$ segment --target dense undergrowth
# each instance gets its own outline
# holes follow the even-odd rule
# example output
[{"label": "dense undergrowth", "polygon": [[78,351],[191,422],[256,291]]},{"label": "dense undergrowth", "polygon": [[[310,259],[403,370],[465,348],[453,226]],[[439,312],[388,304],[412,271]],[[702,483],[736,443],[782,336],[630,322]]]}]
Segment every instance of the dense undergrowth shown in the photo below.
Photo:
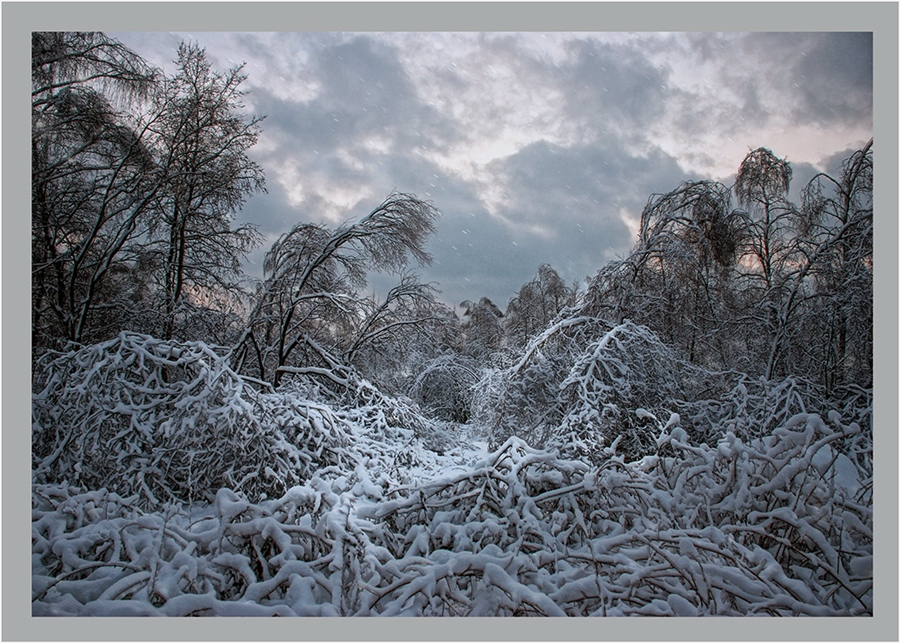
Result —
[{"label": "dense undergrowth", "polygon": [[[837,409],[804,408],[804,391],[792,379],[777,384],[739,379],[719,401],[671,403],[683,412],[664,412],[665,399],[634,409],[641,395],[585,374],[601,368],[620,378],[627,340],[652,341],[645,333],[626,326],[591,343],[561,390],[574,401],[561,411],[562,426],[589,426],[588,408],[602,418],[640,418],[644,439],[639,454],[620,453],[617,442],[601,435],[590,458],[574,457],[549,444],[537,449],[515,435],[478,456],[463,426],[427,419],[411,401],[387,397],[361,379],[338,391],[305,379],[273,392],[233,373],[220,353],[201,343],[162,342],[134,334],[47,360],[38,370],[33,403],[32,586],[33,615],[765,615],[870,615],[872,611],[871,398],[862,393]],[[620,351],[602,359],[618,335]]]}]

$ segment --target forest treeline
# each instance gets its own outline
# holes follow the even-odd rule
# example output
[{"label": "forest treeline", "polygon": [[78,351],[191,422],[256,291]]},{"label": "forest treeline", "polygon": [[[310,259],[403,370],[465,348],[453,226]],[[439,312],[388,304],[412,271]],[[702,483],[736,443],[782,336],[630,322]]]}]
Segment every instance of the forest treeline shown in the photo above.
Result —
[{"label": "forest treeline", "polygon": [[[215,71],[199,45],[181,44],[171,77],[103,33],[33,33],[32,47],[32,339],[35,364],[63,351],[115,339],[123,330],[172,341],[203,341],[216,348],[233,370],[258,387],[273,391],[289,379],[310,378],[338,390],[356,376],[369,380],[387,395],[409,396],[433,419],[463,423],[476,420],[493,428],[495,444],[515,433],[540,446],[562,439],[549,436],[561,423],[573,429],[565,440],[584,441],[599,426],[618,426],[606,445],[625,428],[642,424],[635,407],[650,414],[675,400],[711,399],[756,386],[762,390],[788,378],[813,398],[838,404],[870,394],[873,356],[872,141],[845,160],[839,175],[817,174],[802,190],[800,204],[789,201],[792,166],[764,147],[751,151],[740,164],[733,187],[712,181],[692,181],[651,197],[642,211],[638,238],[628,256],[603,266],[584,284],[567,284],[550,265],[543,265],[503,308],[485,298],[462,303],[462,316],[440,301],[436,285],[423,283],[413,270],[431,260],[424,247],[440,215],[435,205],[410,194],[392,193],[366,216],[334,228],[301,222],[276,240],[266,254],[263,278],[250,280],[242,271],[243,260],[262,240],[253,225],[233,225],[246,199],[265,189],[264,170],[248,156],[264,121],[243,110],[243,68]],[[396,285],[380,300],[365,293],[366,275],[374,270],[396,274]],[[608,354],[616,361],[599,372],[596,359]]]}]

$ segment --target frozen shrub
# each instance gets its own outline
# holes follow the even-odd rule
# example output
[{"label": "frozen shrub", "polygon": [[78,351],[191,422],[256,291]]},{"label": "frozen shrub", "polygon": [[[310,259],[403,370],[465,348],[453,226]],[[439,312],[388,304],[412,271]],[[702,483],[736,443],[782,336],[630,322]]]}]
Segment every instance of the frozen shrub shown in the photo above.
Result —
[{"label": "frozen shrub", "polygon": [[123,495],[138,494],[142,504],[186,503],[211,499],[220,488],[231,488],[252,498],[279,495],[320,468],[341,462],[347,429],[328,407],[281,395],[258,393],[228,367],[220,352],[201,342],[162,341],[134,333],[123,333],[113,340],[44,359],[37,371],[32,406],[32,444],[33,474],[36,482],[64,482],[92,489],[107,488]]},{"label": "frozen shrub", "polygon": [[512,436],[516,436],[537,447],[543,447],[558,426],[562,416],[559,384],[565,373],[568,361],[565,356],[540,354],[524,365],[517,372],[508,374],[498,401],[491,437],[491,448],[497,448]]},{"label": "frozen shrub", "polygon": [[[496,449],[511,436],[518,436],[535,447],[543,447],[558,425],[563,413],[559,398],[560,386],[573,362],[589,343],[594,335],[609,327],[606,323],[594,317],[561,317],[542,332],[530,340],[522,353],[509,365],[498,371],[486,371],[478,385],[479,391],[477,395],[479,414],[490,421],[490,446]],[[485,413],[489,404],[495,408]]]},{"label": "frozen shrub", "polygon": [[626,321],[607,332],[580,355],[560,386],[560,403],[566,412],[550,443],[567,454],[597,461],[603,459],[603,448],[616,444],[616,452],[632,459],[653,452],[659,431],[656,415],[667,417],[673,400],[682,397],[678,380],[680,365],[671,352],[648,328]]},{"label": "frozen shrub", "polygon": [[720,434],[707,436],[711,441],[721,438],[722,432],[729,431],[745,440],[765,436],[795,414],[821,410],[822,400],[816,389],[799,378],[788,378],[770,381],[763,378],[751,378],[742,374],[733,379],[730,388],[726,387],[712,400],[703,400],[684,405],[682,413],[695,426],[703,425],[717,428]]},{"label": "frozen shrub", "polygon": [[655,416],[666,417],[683,394],[681,381],[697,369],[678,360],[651,330],[628,321],[614,326],[595,318],[575,317],[558,321],[529,345],[519,363],[508,370],[498,405],[498,415],[493,428],[491,445],[496,446],[511,435],[515,435],[538,447],[559,449],[564,456],[598,462],[610,456],[607,448],[615,447],[615,453],[634,459],[653,451],[660,427]]},{"label": "frozen shrub", "polygon": [[675,406],[682,418],[684,427],[696,441],[715,443],[728,431],[746,440],[766,436],[797,413],[819,413],[824,415],[831,410],[839,410],[841,416],[855,422],[867,433],[871,428],[872,390],[858,387],[848,388],[835,397],[827,396],[824,388],[798,376],[767,380],[763,377],[751,377],[742,373],[711,373],[697,370],[695,374],[707,381],[701,386],[695,383],[693,395],[689,398],[676,401]]},{"label": "frozen shrub", "polygon": [[471,407],[471,416],[470,421],[474,428],[492,427],[496,421],[501,398],[508,385],[508,373],[506,369],[494,367],[484,367],[478,371],[478,379],[472,388]]},{"label": "frozen shrub", "polygon": [[370,466],[332,467],[279,497],[256,503],[221,489],[212,505],[145,514],[134,508],[134,498],[58,485],[35,485],[33,492],[33,615],[86,615],[511,616],[746,615],[871,616],[873,603],[872,504],[863,497],[872,469],[857,465],[854,449],[870,449],[871,437],[834,411],[824,416],[805,412],[788,418],[765,437],[746,441],[729,432],[715,445],[693,444],[674,413],[660,429],[655,452],[631,463],[616,457],[597,465],[532,448],[514,436],[480,461],[393,484]]}]

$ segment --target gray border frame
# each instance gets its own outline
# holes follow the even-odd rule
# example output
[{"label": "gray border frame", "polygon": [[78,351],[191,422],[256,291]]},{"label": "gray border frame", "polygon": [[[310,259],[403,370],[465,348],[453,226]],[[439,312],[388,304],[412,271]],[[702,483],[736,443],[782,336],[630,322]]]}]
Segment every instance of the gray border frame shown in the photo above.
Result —
[{"label": "gray border frame", "polygon": [[[540,2],[413,3],[151,2],[3,2],[2,15],[3,160],[2,270],[4,377],[2,480],[2,515],[4,519],[2,640],[219,640],[522,640],[783,640],[898,640],[898,526],[898,416],[895,396],[898,389],[898,217],[898,5],[893,2],[646,3]],[[76,30],[120,31],[670,31],[869,31],[874,33],[874,104],[876,175],[875,206],[877,266],[875,277],[875,490],[875,604],[873,617],[780,619],[755,618],[605,619],[376,619],[147,619],[137,623],[132,619],[31,618],[29,535],[30,500],[21,490],[30,484],[29,426],[30,370],[30,283],[22,266],[30,259],[28,169],[29,114],[23,97],[29,90],[28,65],[31,30]]]}]

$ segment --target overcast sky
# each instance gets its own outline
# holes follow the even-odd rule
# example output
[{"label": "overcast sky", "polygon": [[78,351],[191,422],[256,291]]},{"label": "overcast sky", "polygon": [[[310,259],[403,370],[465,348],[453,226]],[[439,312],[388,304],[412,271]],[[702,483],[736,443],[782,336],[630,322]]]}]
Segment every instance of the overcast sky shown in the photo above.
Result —
[{"label": "overcast sky", "polygon": [[[583,279],[633,247],[637,219],[650,194],[668,192],[684,180],[715,179],[729,184],[747,151],[764,146],[793,164],[795,194],[816,171],[835,172],[839,162],[872,137],[872,39],[869,33],[387,33],[110,33],[151,62],[170,71],[180,41],[198,41],[219,70],[245,63],[248,111],[265,117],[262,137],[250,154],[266,171],[268,193],[252,197],[237,220],[254,222],[267,239],[246,271],[259,277],[263,253],[277,236],[303,220],[336,225],[367,213],[395,189],[432,201],[443,214],[429,246],[434,263],[418,270],[423,280],[437,282],[447,303],[488,296],[503,309],[520,286],[532,278],[541,263],[551,263],[568,282]],[[383,291],[385,281],[376,278],[372,285]]]}]

